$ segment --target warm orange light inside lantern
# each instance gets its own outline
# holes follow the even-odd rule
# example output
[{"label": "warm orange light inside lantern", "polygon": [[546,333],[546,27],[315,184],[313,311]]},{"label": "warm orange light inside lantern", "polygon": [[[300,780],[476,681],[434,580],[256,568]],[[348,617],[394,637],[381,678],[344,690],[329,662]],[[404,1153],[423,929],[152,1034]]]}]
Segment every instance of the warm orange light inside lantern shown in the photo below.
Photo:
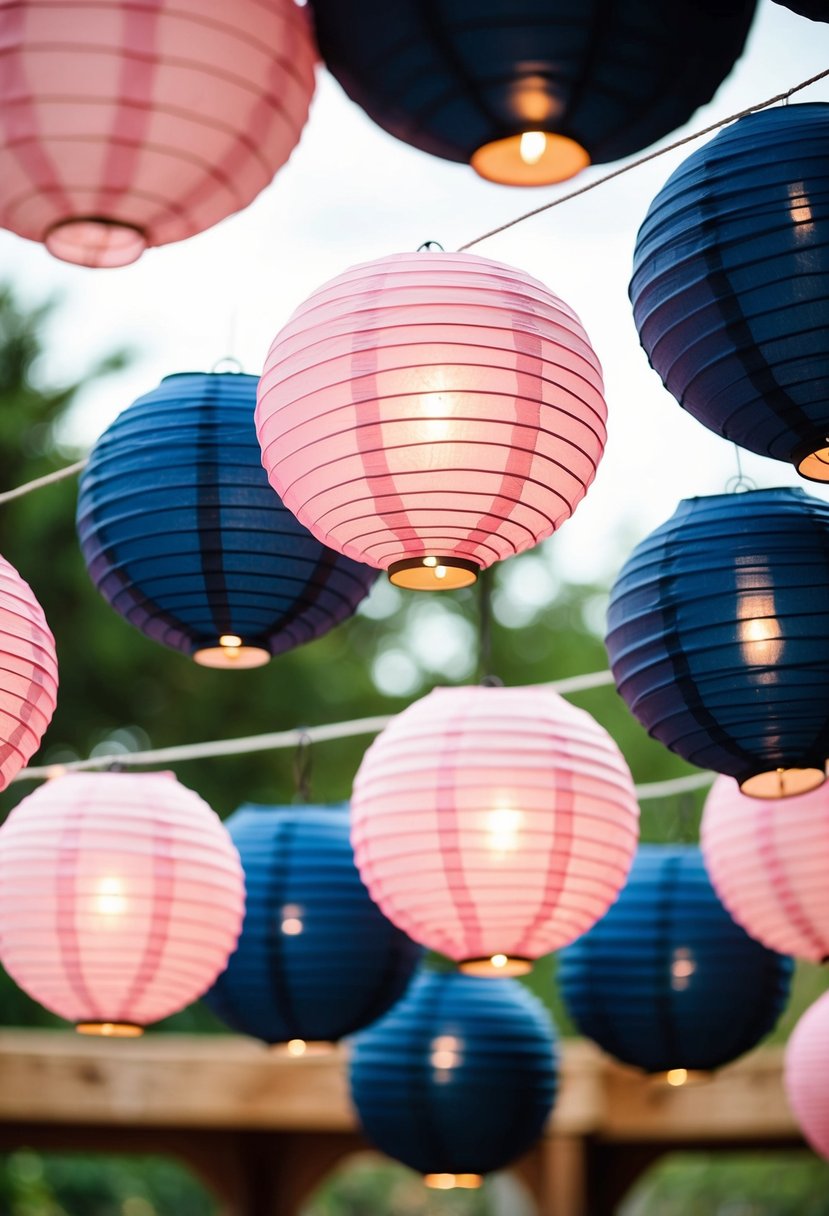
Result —
[{"label": "warm orange light inside lantern", "polygon": [[654,1074],[651,1080],[660,1085],[666,1084],[674,1088],[679,1088],[704,1084],[710,1082],[714,1075],[710,1072],[699,1070],[691,1070],[684,1068],[674,1068],[662,1073]]},{"label": "warm orange light inside lantern", "polygon": [[305,1057],[317,1057],[327,1055],[333,1052],[335,1046],[333,1042],[323,1040],[312,1041],[297,1038],[273,1045],[278,1053],[297,1059]]},{"label": "warm orange light inside lantern", "polygon": [[[806,479],[818,482],[829,482],[829,446],[821,446],[796,461],[795,465],[797,472]],[[824,442],[829,445],[829,436]]]},{"label": "warm orange light inside lantern", "polygon": [[99,216],[66,220],[58,224],[47,233],[44,242],[46,247],[53,256],[70,263],[95,268],[112,268],[124,266],[135,262],[148,247],[143,232],[132,225],[119,223]]},{"label": "warm orange light inside lantern", "polygon": [[424,1175],[424,1184],[431,1189],[448,1190],[457,1188],[470,1189],[477,1189],[481,1187],[483,1182],[482,1176],[477,1174],[464,1174],[437,1173]]},{"label": "warm orange light inside lantern", "polygon": [[126,1038],[134,1038],[143,1035],[143,1027],[132,1023],[103,1021],[85,1021],[76,1024],[76,1031],[81,1034],[92,1036]]},{"label": "warm orange light inside lantern", "polygon": [[805,793],[822,785],[826,778],[825,771],[817,768],[778,768],[751,776],[740,785],[741,791],[748,796],[760,799],[782,799]]},{"label": "warm orange light inside lantern", "polygon": [[459,963],[459,970],[465,974],[485,978],[513,977],[528,974],[532,969],[532,960],[517,956],[512,956],[501,953],[497,953],[491,956],[464,960]]},{"label": "warm orange light inside lantern", "polygon": [[245,645],[242,638],[234,634],[224,634],[219,637],[217,646],[202,648],[194,653],[193,658],[199,665],[217,669],[247,669],[254,668],[267,664],[270,660],[271,656],[269,651],[261,647]]},{"label": "warm orange light inside lantern", "polygon": [[402,588],[421,591],[454,590],[474,584],[482,567],[472,561],[452,556],[427,555],[419,558],[402,559],[391,564],[388,568],[388,575],[391,583]]},{"label": "warm orange light inside lantern", "polygon": [[529,130],[522,133],[493,141],[482,146],[471,157],[470,164],[478,174],[488,180],[503,184],[521,186],[546,185],[566,180],[576,175],[590,164],[589,154],[580,144],[566,136],[535,130]]}]

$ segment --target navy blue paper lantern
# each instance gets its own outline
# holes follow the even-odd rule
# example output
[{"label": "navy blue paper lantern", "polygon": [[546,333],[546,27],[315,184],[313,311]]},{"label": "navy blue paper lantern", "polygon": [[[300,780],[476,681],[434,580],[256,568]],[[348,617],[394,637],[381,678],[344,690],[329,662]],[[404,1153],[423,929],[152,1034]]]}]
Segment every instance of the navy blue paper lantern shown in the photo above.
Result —
[{"label": "navy blue paper lantern", "polygon": [[700,105],[710,100],[743,48],[756,0],[674,0],[669,4],[648,0],[490,0],[396,0],[391,13],[385,0],[311,0],[319,44],[325,63],[349,95],[385,130],[411,145],[451,161],[467,162],[486,179],[513,185],[539,185],[564,180],[590,164],[614,160],[644,148],[684,123]]},{"label": "navy blue paper lantern", "polygon": [[232,1029],[272,1043],[285,1043],[292,1054],[303,1055],[310,1045],[329,1044],[377,1019],[403,994],[423,951],[387,920],[371,900],[355,866],[349,836],[348,805],[274,807],[245,805],[224,821],[242,861],[246,887],[246,913],[237,949],[204,1000]]},{"label": "navy blue paper lantern", "polygon": [[739,120],[691,155],[674,173],[652,203],[638,236],[630,291],[636,325],[651,363],[680,405],[711,430],[749,450],[794,464],[806,479],[829,481],[829,105],[822,102],[762,110]]},{"label": "navy blue paper lantern", "polygon": [[289,512],[272,489],[262,465],[254,423],[257,377],[232,373],[185,373],[166,377],[156,390],[140,398],[117,418],[98,440],[81,477],[77,516],[79,540],[91,578],[102,595],[118,613],[152,639],[192,657],[202,665],[226,668],[252,667],[324,633],[351,615],[374,583],[378,572],[322,546]]},{"label": "navy blue paper lantern", "polygon": [[816,21],[829,22],[829,2],[825,0],[776,0],[783,6],[800,15]]},{"label": "navy blue paper lantern", "polygon": [[753,1048],[774,1026],[787,1001],[793,969],[793,961],[762,946],[734,922],[716,896],[697,846],[641,845],[627,883],[614,906],[588,933],[558,954],[558,981],[563,999],[579,1031],[621,1061],[653,1074],[665,1074],[668,1081],[679,1086],[695,1073],[714,1071]]},{"label": "navy blue paper lantern", "polygon": [[829,748],[829,505],[797,489],[774,489],[683,500],[671,518],[638,545],[622,569],[611,592],[606,643],[617,689],[639,722],[660,742],[693,764],[735,777],[745,794],[776,799],[804,792],[823,783]]},{"label": "navy blue paper lantern", "polygon": [[553,1104],[557,1083],[556,1045],[550,1017],[540,1001],[513,979],[496,980],[423,970],[415,979],[404,998],[382,1019],[353,1039],[350,1066],[351,1095],[365,1134],[381,1151],[425,1175],[426,1184],[441,1188],[480,1185],[482,1175],[504,1167],[530,1148],[542,1131]]}]

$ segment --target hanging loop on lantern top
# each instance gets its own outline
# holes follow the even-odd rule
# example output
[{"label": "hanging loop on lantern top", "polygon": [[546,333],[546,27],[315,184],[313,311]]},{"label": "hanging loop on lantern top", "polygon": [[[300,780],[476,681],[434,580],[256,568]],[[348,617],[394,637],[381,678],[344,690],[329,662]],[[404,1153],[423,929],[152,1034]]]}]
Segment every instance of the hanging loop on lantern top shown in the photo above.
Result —
[{"label": "hanging loop on lantern top", "polygon": [[694,498],[680,503],[674,516],[643,541],[628,558],[611,591],[606,643],[617,689],[636,718],[656,739],[691,763],[734,777],[747,795],[775,799],[802,793],[823,783],[829,751],[829,505],[796,489],[780,489]]},{"label": "hanging loop on lantern top", "polygon": [[238,671],[266,664],[271,657],[320,636],[351,615],[377,578],[374,571],[322,546],[275,496],[262,465],[253,422],[257,377],[235,372],[185,373],[166,377],[157,388],[125,409],[96,442],[80,480],[77,516],[78,536],[90,576],[100,592],[116,611],[151,639],[190,656],[200,665]]},{"label": "hanging loop on lantern top", "polygon": [[411,0],[396,7],[391,21],[384,0],[310,0],[323,59],[348,94],[385,130],[412,146],[454,162],[467,162],[485,179],[515,186],[538,186],[568,179],[592,163],[610,162],[645,148],[686,122],[698,107],[709,101],[741,52],[755,8],[755,0],[732,0],[719,6],[682,0],[660,5],[633,0],[521,3],[517,0],[490,0],[481,7],[464,0]]},{"label": "hanging loop on lantern top", "polygon": [[753,452],[792,463],[804,478],[829,481],[829,182],[826,171],[826,148],[829,143],[829,104],[807,103],[762,110],[742,117],[685,160],[654,199],[638,234],[630,292],[636,326],[649,361],[679,404],[712,431]]},{"label": "hanging loop on lantern top", "polygon": [[432,240],[427,240],[417,247],[417,252],[433,252],[431,251],[445,252],[444,246],[439,242]]},{"label": "hanging loop on lantern top", "polygon": [[284,503],[321,542],[353,558],[387,570],[392,583],[416,590],[451,590],[472,584],[483,568],[540,543],[570,517],[593,480],[606,440],[606,413],[600,364],[576,315],[544,286],[519,270],[475,255],[425,252],[387,256],[352,268],[313,293],[273,341],[259,385],[256,422],[264,467]]},{"label": "hanging loop on lantern top", "polygon": [[119,267],[135,261],[146,248],[186,239],[247,206],[267,185],[292,152],[305,122],[314,88],[315,51],[307,16],[292,0],[234,0],[233,5],[127,0],[73,0],[72,4],[22,0],[4,8],[4,64],[9,78],[0,118],[0,224],[23,237],[42,242],[58,258],[89,267]]}]

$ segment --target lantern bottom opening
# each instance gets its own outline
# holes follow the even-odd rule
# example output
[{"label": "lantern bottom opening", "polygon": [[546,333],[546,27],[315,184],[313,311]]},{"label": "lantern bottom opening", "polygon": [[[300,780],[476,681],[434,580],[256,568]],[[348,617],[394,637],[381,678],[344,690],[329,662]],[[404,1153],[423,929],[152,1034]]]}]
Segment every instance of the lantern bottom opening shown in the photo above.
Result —
[{"label": "lantern bottom opening", "polygon": [[674,1068],[659,1073],[651,1074],[650,1081],[661,1086],[666,1085],[676,1088],[705,1084],[714,1079],[714,1072],[698,1069]]},{"label": "lantern bottom opening", "polygon": [[458,965],[459,970],[464,974],[486,978],[516,977],[527,974],[532,970],[533,961],[527,958],[502,954],[497,954],[490,956],[463,960]]},{"label": "lantern bottom opening", "polygon": [[793,452],[796,470],[800,476],[808,480],[821,483],[829,482],[829,437],[822,436],[817,440],[801,446]]},{"label": "lantern bottom opening", "polygon": [[112,268],[124,266],[135,262],[148,247],[144,233],[135,226],[101,217],[75,217],[61,222],[51,228],[44,238],[45,246],[52,255],[59,259],[70,263],[92,268]]},{"label": "lantern bottom opening", "polygon": [[248,645],[235,635],[222,635],[214,646],[204,647],[194,652],[193,658],[196,663],[202,666],[216,669],[233,670],[251,669],[263,666],[269,662],[272,656],[268,650],[258,646]]},{"label": "lantern bottom opening", "polygon": [[826,779],[825,769],[812,767],[802,768],[778,768],[756,774],[739,783],[742,793],[751,797],[770,800],[783,799],[808,792],[819,787]]},{"label": "lantern bottom opening", "polygon": [[568,180],[590,165],[591,158],[583,146],[567,136],[535,130],[531,130],[484,144],[470,158],[471,167],[482,177],[494,183],[517,186],[542,186]]},{"label": "lantern bottom opening", "polygon": [[144,1027],[133,1023],[113,1021],[84,1021],[76,1024],[76,1031],[84,1035],[105,1037],[128,1038],[140,1037],[144,1032]]},{"label": "lantern bottom opening", "polygon": [[391,583],[402,588],[421,591],[453,590],[472,585],[476,582],[481,569],[480,565],[470,560],[455,556],[433,555],[426,555],[422,557],[401,559],[389,565],[388,576]]},{"label": "lantern bottom opening", "polygon": [[273,1048],[276,1053],[294,1058],[299,1058],[315,1056],[317,1057],[327,1055],[334,1051],[335,1043],[325,1040],[311,1041],[297,1038],[282,1042],[274,1043]]},{"label": "lantern bottom opening", "polygon": [[424,1175],[424,1184],[431,1189],[448,1190],[457,1188],[468,1189],[479,1189],[483,1183],[483,1178],[480,1174],[468,1173],[455,1174],[451,1173],[433,1173]]}]

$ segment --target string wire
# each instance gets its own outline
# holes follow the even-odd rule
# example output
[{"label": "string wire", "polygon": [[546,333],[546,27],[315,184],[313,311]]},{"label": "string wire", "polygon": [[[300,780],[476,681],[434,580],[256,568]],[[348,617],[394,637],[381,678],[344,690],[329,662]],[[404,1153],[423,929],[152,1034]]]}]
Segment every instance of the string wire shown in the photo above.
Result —
[{"label": "string wire", "polygon": [[[57,765],[32,766],[17,773],[12,782],[47,779],[62,773],[105,769],[115,764],[127,768],[291,748],[295,749],[295,780],[299,797],[307,797],[311,744],[378,733],[393,719],[385,715],[264,734],[127,753],[113,753]],[[765,100],[754,104],[625,164],[580,187],[519,215],[459,246],[458,252],[463,252],[532,218],[594,190],[627,173],[742,118],[781,102],[787,104],[791,96],[829,76],[828,68]],[[680,796],[709,786],[715,776],[704,772],[683,777],[638,785],[635,790],[640,800]],[[87,464],[86,458],[1,493],[0,505],[79,474]],[[566,695],[613,684],[610,671],[599,671],[553,682],[545,686]],[[491,630],[490,588],[488,584],[481,587],[480,616],[480,663],[482,676],[486,676],[490,660]],[[421,248],[428,248],[437,243],[429,241]],[[743,481],[741,467],[738,476]]]},{"label": "string wire", "polygon": [[457,252],[463,252],[525,221],[592,191],[637,168],[701,138],[737,120],[781,102],[786,103],[793,94],[829,76],[829,68],[780,93],[719,120],[693,133],[652,151],[609,172],[580,187],[519,215],[459,246]]}]

